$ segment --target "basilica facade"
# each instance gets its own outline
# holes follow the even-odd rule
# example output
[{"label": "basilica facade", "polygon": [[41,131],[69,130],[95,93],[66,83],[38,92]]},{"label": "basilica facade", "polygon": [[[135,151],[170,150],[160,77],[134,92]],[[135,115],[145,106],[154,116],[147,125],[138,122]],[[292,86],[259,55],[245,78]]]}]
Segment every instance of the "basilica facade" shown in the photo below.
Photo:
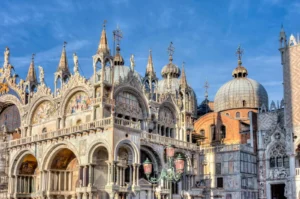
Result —
[{"label": "basilica facade", "polygon": [[[4,64],[0,71],[0,198],[7,199],[104,199],[108,198],[121,199],[183,198],[192,199],[206,198],[247,199],[284,197],[291,199],[298,197],[297,181],[299,161],[297,155],[300,137],[298,115],[299,96],[297,90],[300,81],[297,75],[300,54],[298,42],[293,36],[288,42],[283,29],[280,34],[280,50],[284,72],[284,101],[276,105],[273,101],[269,107],[268,94],[261,84],[249,78],[247,68],[242,65],[242,48],[238,48],[238,63],[232,73],[233,80],[225,83],[217,93],[213,102],[207,98],[198,106],[195,93],[188,83],[183,64],[180,70],[173,59],[174,48],[172,42],[168,48],[169,56],[161,72],[162,80],[157,77],[151,50],[145,65],[145,75],[141,76],[135,69],[134,57],[132,54],[127,67],[121,53],[121,48],[118,40],[113,54],[109,48],[107,34],[104,26],[100,37],[100,41],[92,60],[93,76],[86,79],[79,73],[80,59],[73,51],[73,63],[69,65],[67,57],[67,47],[64,43],[55,74],[53,90],[46,84],[44,70],[41,65],[36,72],[34,54],[29,65],[28,74],[24,80],[17,75],[17,63],[10,63],[11,50],[6,48],[4,54]],[[172,145],[175,149],[175,154],[184,158],[185,167],[179,181],[170,181],[163,178],[155,183],[149,181],[149,175],[143,170],[143,163],[148,159],[152,164],[151,178],[158,178],[168,163],[166,155],[166,147]],[[116,38],[120,32],[116,30],[113,37]]]}]

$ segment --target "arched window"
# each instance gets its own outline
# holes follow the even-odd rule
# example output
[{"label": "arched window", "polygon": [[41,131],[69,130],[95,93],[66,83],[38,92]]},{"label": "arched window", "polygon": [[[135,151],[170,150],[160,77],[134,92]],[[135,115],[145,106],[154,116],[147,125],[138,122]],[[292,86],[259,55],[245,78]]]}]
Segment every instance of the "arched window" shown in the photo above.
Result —
[{"label": "arched window", "polygon": [[240,112],[236,112],[236,118],[240,118]]},{"label": "arched window", "polygon": [[200,135],[204,137],[205,135],[205,130],[203,129],[200,130]]},{"label": "arched window", "polygon": [[246,107],[246,101],[244,99],[242,102],[243,107]]},{"label": "arched window", "polygon": [[76,122],[76,126],[83,124],[82,123],[82,122],[79,118]]},{"label": "arched window", "polygon": [[226,116],[230,116],[230,114],[228,113],[226,113]]},{"label": "arched window", "polygon": [[216,132],[215,125],[211,125],[210,128],[211,133],[211,137],[212,141],[215,141],[216,139]]},{"label": "arched window", "polygon": [[226,138],[226,126],[222,125],[221,128],[221,137],[222,139]]},{"label": "arched window", "polygon": [[277,144],[273,146],[270,151],[270,161],[269,159],[270,168],[275,168],[282,167],[289,168],[289,159],[286,153],[285,146],[281,144]]},{"label": "arched window", "polygon": [[46,133],[47,132],[47,128],[43,128],[42,131],[42,133]]}]

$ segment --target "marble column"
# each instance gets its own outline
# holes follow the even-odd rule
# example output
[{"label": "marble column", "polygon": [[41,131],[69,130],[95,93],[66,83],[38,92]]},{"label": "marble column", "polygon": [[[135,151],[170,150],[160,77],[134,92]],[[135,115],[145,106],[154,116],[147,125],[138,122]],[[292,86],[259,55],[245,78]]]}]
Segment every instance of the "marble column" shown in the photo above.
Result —
[{"label": "marble column", "polygon": [[110,184],[111,182],[111,166],[110,162],[106,161],[107,165],[107,184]]},{"label": "marble column", "polygon": [[51,191],[51,172],[49,169],[48,174],[48,186],[47,184],[48,191]]},{"label": "marble column", "polygon": [[129,184],[132,185],[132,178],[133,174],[132,169],[132,165],[128,165],[129,167],[130,173],[129,178],[130,176],[130,180]]},{"label": "marble column", "polygon": [[121,186],[120,185],[120,168],[121,167],[117,166],[117,185]]},{"label": "marble column", "polygon": [[58,184],[57,191],[61,191],[62,189],[62,173],[60,170],[58,173]]},{"label": "marble column", "polygon": [[62,190],[67,191],[67,171],[64,171],[64,186]]},{"label": "marble column", "polygon": [[115,184],[114,175],[114,162],[112,162],[111,165],[111,176],[110,174],[111,180],[111,184]]},{"label": "marble column", "polygon": [[87,184],[86,180],[87,182],[87,175],[86,177],[87,171],[87,167],[86,164],[83,168],[83,185],[85,188]]},{"label": "marble column", "polygon": [[132,165],[133,169],[133,184],[135,187],[136,183],[136,168],[135,164]]},{"label": "marble column", "polygon": [[73,174],[70,170],[68,180],[69,184],[68,182],[69,186],[68,184],[68,190],[71,191],[72,191],[72,179],[73,181],[72,177],[73,179]]},{"label": "marble column", "polygon": [[88,185],[89,186],[91,187],[93,185],[92,176],[92,167],[93,167],[90,163],[89,168],[89,175],[88,182],[89,180]]},{"label": "marble column", "polygon": [[121,168],[123,169],[123,173],[122,171],[123,175],[122,179],[123,178],[122,184],[123,182],[123,186],[125,186],[125,167]]},{"label": "marble column", "polygon": [[136,177],[137,177],[136,181],[136,185],[139,186],[139,166],[141,165],[137,164],[136,165],[137,169],[136,167]]}]

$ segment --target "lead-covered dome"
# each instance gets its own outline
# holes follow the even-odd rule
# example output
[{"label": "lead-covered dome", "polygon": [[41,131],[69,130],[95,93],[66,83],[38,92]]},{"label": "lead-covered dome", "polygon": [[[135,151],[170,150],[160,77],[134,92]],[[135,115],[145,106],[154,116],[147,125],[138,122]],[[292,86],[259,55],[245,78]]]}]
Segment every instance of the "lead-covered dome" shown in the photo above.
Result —
[{"label": "lead-covered dome", "polygon": [[248,73],[247,69],[242,65],[241,57],[242,51],[239,46],[237,53],[239,56],[238,62],[238,66],[233,70],[232,75],[234,79],[226,83],[217,91],[214,102],[214,111],[218,112],[231,109],[244,108],[252,108],[256,109],[262,106],[263,104],[268,105],[268,95],[265,89],[261,84],[254,80],[247,77]]},{"label": "lead-covered dome", "polygon": [[264,87],[256,81],[249,78],[245,77],[243,78],[236,78],[228,82],[221,87],[217,92],[214,103],[214,107],[216,112],[218,112],[230,109],[241,108],[259,108],[263,104],[268,105],[268,95]]}]

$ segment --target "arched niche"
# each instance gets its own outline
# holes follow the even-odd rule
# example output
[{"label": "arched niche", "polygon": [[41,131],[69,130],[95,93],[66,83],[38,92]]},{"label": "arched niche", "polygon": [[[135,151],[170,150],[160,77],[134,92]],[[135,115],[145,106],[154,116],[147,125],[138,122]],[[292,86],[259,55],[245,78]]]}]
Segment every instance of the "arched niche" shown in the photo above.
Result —
[{"label": "arched niche", "polygon": [[16,139],[20,137],[20,135],[17,131],[17,129],[19,129],[21,125],[21,119],[19,110],[16,105],[12,104],[9,104],[5,106],[5,107],[0,113],[0,127],[4,132],[11,133],[12,135],[12,139]]},{"label": "arched niche", "polygon": [[92,118],[91,119],[92,102],[90,98],[86,92],[82,91],[77,91],[69,98],[66,104],[65,110],[64,113],[66,117],[65,126],[68,127],[77,125],[77,121],[81,120],[81,124],[82,123],[90,122]]},{"label": "arched niche", "polygon": [[56,128],[56,116],[57,114],[56,109],[54,103],[48,100],[47,100],[40,102],[34,109],[30,122],[30,123],[32,126],[31,132],[28,131],[26,136],[34,135],[38,134],[42,134],[44,129],[47,129],[47,132],[50,132],[55,130]]},{"label": "arched niche", "polygon": [[[151,147],[143,145],[140,150],[141,152],[140,159],[140,163],[143,164],[146,160],[147,159],[151,161],[153,166],[152,173],[151,172],[151,177],[158,177],[159,174],[162,168],[161,158],[160,157]],[[139,168],[140,178],[143,178],[147,180],[147,178],[144,172],[144,170],[142,164]]]},{"label": "arched niche", "polygon": [[51,187],[51,191],[57,192],[66,190],[69,191],[75,191],[76,187],[80,187],[79,174],[79,165],[78,160],[75,154],[69,149],[65,148],[61,148],[61,149],[57,151],[50,157],[50,161],[48,167],[48,176],[50,176],[50,184],[47,185]]},{"label": "arched niche", "polygon": [[93,186],[95,186],[101,189],[104,189],[108,181],[108,166],[107,162],[109,158],[108,150],[103,146],[99,146],[94,152],[92,158],[92,163],[94,168],[93,179]]},{"label": "arched niche", "polygon": [[31,154],[27,153],[26,154],[22,156],[18,163],[16,174],[14,180],[17,186],[16,189],[17,194],[30,194],[40,190],[40,173],[38,167],[38,162],[35,156]]}]

